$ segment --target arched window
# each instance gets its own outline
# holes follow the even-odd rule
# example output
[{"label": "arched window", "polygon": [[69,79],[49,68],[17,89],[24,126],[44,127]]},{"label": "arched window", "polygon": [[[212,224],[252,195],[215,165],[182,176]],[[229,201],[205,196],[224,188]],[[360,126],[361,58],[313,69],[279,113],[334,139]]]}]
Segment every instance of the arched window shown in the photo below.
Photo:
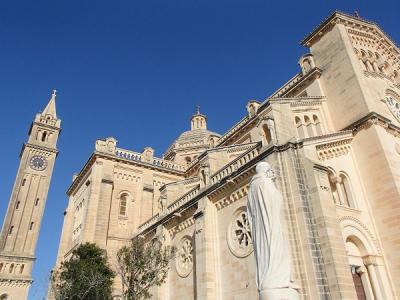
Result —
[{"label": "arched window", "polygon": [[39,198],[36,198],[35,202],[35,206],[37,206],[39,203]]},{"label": "arched window", "polygon": [[119,213],[120,216],[126,216],[127,209],[127,205],[128,195],[126,194],[122,194],[120,198]]},{"label": "arched window", "polygon": [[24,264],[21,264],[20,269],[20,274],[22,274],[24,270]]},{"label": "arched window", "polygon": [[14,270],[14,263],[12,263],[9,268],[9,273],[12,273]]},{"label": "arched window", "polygon": [[30,225],[29,230],[32,230],[34,225],[34,222],[31,222]]},{"label": "arched window", "polygon": [[349,207],[355,207],[350,182],[348,178],[344,173],[340,174],[340,187],[342,191],[342,194],[344,199],[343,204]]},{"label": "arched window", "polygon": [[20,201],[17,201],[15,209],[18,210],[20,205]]},{"label": "arched window", "polygon": [[[4,271],[3,270],[4,263],[0,263],[0,272]],[[0,299],[1,299],[1,298],[0,297]]]},{"label": "arched window", "polygon": [[295,122],[297,130],[298,135],[300,138],[304,138],[305,137],[303,125],[301,120],[300,117],[296,116],[295,118]]},{"label": "arched window", "polygon": [[26,182],[26,179],[24,179],[23,178],[22,183],[21,185],[24,186]]},{"label": "arched window", "polygon": [[270,144],[270,143],[272,139],[270,130],[266,124],[264,125],[263,126],[263,131],[266,145]]},{"label": "arched window", "polygon": [[313,130],[310,119],[308,116],[304,116],[304,122],[306,126],[307,132],[308,137],[310,137],[314,136]]},{"label": "arched window", "polygon": [[323,133],[321,124],[317,115],[313,115],[313,120],[317,135],[322,135]]},{"label": "arched window", "polygon": [[9,233],[10,236],[13,232],[14,226],[10,226]]},{"label": "arched window", "polygon": [[43,132],[41,140],[43,142],[47,141],[46,140],[47,132]]}]

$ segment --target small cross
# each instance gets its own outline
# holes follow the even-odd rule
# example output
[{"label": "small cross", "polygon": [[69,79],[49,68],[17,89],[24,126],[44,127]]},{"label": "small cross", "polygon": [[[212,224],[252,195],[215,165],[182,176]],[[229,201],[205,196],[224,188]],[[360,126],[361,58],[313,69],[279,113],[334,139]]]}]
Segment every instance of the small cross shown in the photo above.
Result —
[{"label": "small cross", "polygon": [[360,18],[360,16],[357,10],[354,11],[354,15],[356,18]]},{"label": "small cross", "polygon": [[200,107],[198,104],[196,107],[196,113],[199,114],[200,114]]},{"label": "small cross", "polygon": [[56,94],[57,90],[55,89],[54,88],[52,95],[52,96],[56,96]]}]

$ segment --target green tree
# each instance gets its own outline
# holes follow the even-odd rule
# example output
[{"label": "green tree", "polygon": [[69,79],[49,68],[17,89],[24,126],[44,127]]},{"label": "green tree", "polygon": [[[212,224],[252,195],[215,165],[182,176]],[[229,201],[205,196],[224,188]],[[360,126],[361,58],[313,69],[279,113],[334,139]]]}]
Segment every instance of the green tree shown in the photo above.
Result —
[{"label": "green tree", "polygon": [[90,243],[85,243],[73,250],[72,255],[70,259],[62,263],[58,270],[52,274],[52,292],[57,300],[62,300],[66,299],[73,300],[88,300],[111,299],[112,295],[112,285],[115,274],[108,265],[106,251],[100,248],[96,244]]},{"label": "green tree", "polygon": [[148,299],[152,296],[149,289],[154,286],[159,286],[165,282],[169,269],[169,262],[173,259],[175,252],[175,248],[167,246],[163,246],[158,242],[153,242],[145,243],[143,239],[138,237],[135,237],[128,246],[124,246],[117,252],[118,272],[121,278],[123,290],[123,299],[130,300]]}]

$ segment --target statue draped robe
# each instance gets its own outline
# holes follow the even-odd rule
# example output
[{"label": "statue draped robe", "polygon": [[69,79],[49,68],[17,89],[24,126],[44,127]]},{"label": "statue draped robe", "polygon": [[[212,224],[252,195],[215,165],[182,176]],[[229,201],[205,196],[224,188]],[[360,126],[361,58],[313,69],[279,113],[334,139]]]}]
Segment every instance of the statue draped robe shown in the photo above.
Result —
[{"label": "statue draped robe", "polygon": [[287,242],[284,232],[283,200],[281,194],[277,189],[272,179],[274,175],[268,164],[264,162],[261,167],[258,167],[257,173],[252,179],[250,183],[247,208],[257,268],[256,273],[257,288],[261,294],[263,290],[287,288],[291,287],[291,260]]}]

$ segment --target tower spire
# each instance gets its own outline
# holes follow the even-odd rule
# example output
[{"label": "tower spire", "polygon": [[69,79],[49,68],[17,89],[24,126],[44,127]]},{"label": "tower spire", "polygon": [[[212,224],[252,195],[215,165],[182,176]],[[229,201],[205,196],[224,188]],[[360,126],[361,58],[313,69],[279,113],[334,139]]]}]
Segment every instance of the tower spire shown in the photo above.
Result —
[{"label": "tower spire", "polygon": [[55,103],[56,98],[56,94],[57,90],[54,89],[52,93],[51,97],[47,105],[42,113],[42,115],[49,115],[53,117],[55,119],[57,119],[56,108],[56,101]]}]

